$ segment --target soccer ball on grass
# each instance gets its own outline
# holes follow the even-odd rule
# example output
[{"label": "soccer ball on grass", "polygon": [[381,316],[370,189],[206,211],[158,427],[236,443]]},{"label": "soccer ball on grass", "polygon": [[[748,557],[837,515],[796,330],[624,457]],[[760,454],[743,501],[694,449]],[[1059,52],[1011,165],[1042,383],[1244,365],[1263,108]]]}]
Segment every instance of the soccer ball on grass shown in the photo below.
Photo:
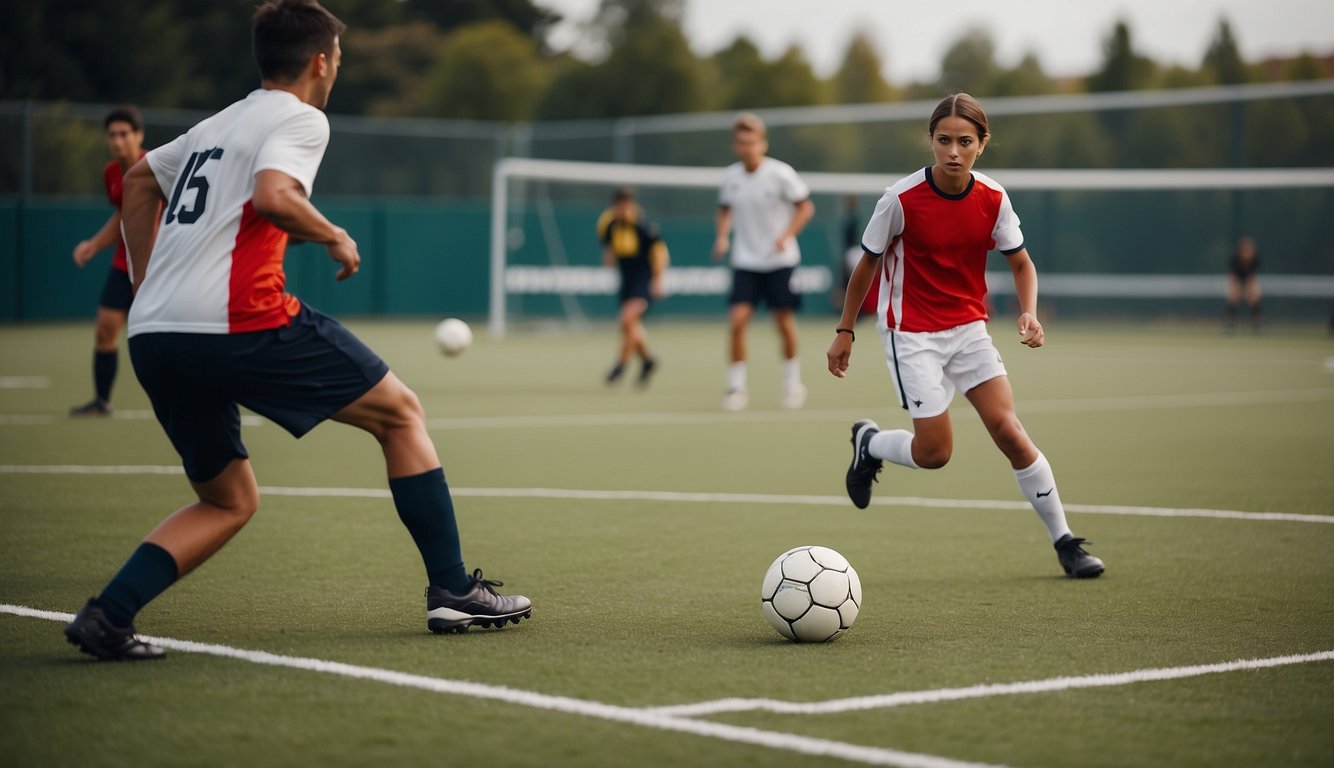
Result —
[{"label": "soccer ball on grass", "polygon": [[761,590],[762,610],[766,619],[783,636],[795,642],[823,642],[834,639],[849,629],[859,613],[862,597],[860,580],[855,570],[841,554],[829,548],[820,546],[801,546],[783,553],[772,563],[764,577]]},{"label": "soccer ball on grass", "polygon": [[466,322],[456,318],[447,318],[439,323],[435,329],[435,341],[441,352],[447,356],[455,356],[461,354],[471,345],[473,338],[472,331]]}]

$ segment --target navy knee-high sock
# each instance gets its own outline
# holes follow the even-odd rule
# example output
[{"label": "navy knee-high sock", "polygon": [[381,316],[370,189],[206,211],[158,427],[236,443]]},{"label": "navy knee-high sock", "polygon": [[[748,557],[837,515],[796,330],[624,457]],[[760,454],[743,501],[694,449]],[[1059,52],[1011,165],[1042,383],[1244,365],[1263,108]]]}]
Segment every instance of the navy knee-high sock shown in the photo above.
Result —
[{"label": "navy knee-high sock", "polygon": [[411,535],[421,554],[431,586],[443,587],[455,593],[465,592],[470,585],[461,552],[461,544],[453,506],[442,467],[418,475],[389,479],[389,487],[400,518]]},{"label": "navy knee-high sock", "polygon": [[109,351],[95,351],[94,364],[94,371],[95,391],[98,399],[105,402],[109,402],[114,381],[117,372],[118,362],[118,349]]},{"label": "navy knee-high sock", "polygon": [[97,599],[112,623],[119,627],[129,627],[137,613],[149,602],[168,588],[178,579],[178,566],[172,555],[156,544],[144,542],[134,552],[119,572],[104,589]]}]

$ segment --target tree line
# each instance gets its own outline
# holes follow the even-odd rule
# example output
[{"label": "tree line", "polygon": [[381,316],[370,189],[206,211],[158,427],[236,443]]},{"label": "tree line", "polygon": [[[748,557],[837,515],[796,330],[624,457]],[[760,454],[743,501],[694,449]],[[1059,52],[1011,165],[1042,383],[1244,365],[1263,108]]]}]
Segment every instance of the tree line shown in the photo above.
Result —
[{"label": "tree line", "polygon": [[[1197,67],[1163,65],[1137,51],[1130,26],[1119,22],[1105,35],[1100,67],[1081,79],[1048,76],[1034,53],[1010,67],[996,62],[995,41],[984,28],[966,29],[941,55],[940,75],[930,82],[889,82],[874,42],[861,33],[850,38],[838,69],[829,77],[818,76],[798,44],[769,58],[744,34],[712,54],[696,54],[682,31],[684,0],[601,0],[594,17],[581,26],[580,54],[554,49],[549,36],[560,17],[536,0],[323,0],[350,27],[342,39],[344,65],[328,111],[348,115],[445,118],[513,123],[935,98],[962,89],[980,97],[1114,91],[1325,78],[1334,61],[1307,54],[1282,62],[1246,62],[1230,24],[1222,18]],[[218,110],[255,87],[258,79],[249,51],[249,22],[256,0],[64,0],[60,3],[36,1],[0,3],[0,100],[32,99]],[[992,154],[998,167],[1154,167],[1334,165],[1334,100],[1325,97],[1264,102],[1238,109],[1231,105],[999,120]],[[873,167],[900,169],[918,161],[921,125],[793,128],[782,134],[782,156],[808,168],[864,171],[869,149],[889,151]],[[652,162],[717,162],[689,137],[664,137],[661,151],[635,157]]]}]

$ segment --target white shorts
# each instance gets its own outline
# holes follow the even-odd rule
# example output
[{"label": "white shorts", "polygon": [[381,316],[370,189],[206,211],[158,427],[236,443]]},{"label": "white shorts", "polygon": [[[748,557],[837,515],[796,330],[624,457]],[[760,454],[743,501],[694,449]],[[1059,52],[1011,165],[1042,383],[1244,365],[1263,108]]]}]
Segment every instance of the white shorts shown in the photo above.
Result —
[{"label": "white shorts", "polygon": [[956,390],[966,393],[973,388],[994,378],[1007,375],[1003,362],[988,333],[984,320],[971,323],[943,331],[910,333],[882,329],[887,364],[895,385],[901,406],[914,418],[928,418],[942,414],[948,409]]}]

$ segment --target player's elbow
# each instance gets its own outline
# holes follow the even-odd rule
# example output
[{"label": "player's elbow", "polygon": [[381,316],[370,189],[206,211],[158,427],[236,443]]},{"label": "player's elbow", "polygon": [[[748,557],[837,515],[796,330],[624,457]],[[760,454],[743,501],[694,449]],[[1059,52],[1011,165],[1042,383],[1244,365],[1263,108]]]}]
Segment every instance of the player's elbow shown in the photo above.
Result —
[{"label": "player's elbow", "polygon": [[277,221],[282,219],[288,207],[284,190],[270,186],[256,185],[251,203],[253,208],[256,213],[271,221]]}]

